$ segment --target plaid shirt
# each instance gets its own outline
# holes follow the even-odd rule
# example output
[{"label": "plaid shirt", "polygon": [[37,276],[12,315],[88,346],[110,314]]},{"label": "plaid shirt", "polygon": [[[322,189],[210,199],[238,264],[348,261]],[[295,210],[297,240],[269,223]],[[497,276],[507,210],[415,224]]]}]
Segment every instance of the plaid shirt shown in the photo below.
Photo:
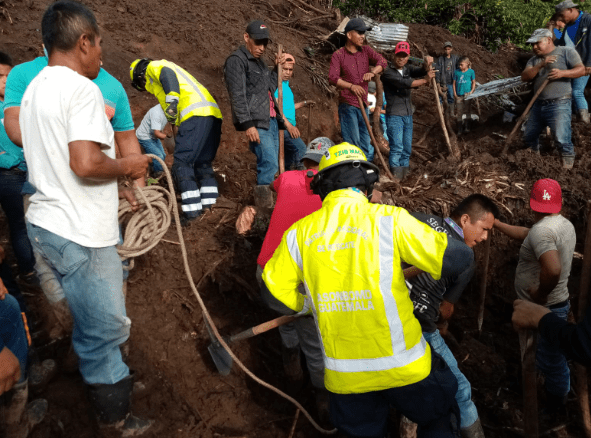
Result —
[{"label": "plaid shirt", "polygon": [[[385,70],[387,66],[387,62],[383,56],[379,54],[369,46],[365,45],[357,53],[351,53],[344,47],[338,50],[332,55],[329,73],[329,82],[336,85],[339,78],[354,85],[358,85],[364,88],[365,92],[365,103],[367,104],[367,98],[368,82],[363,81],[363,74],[370,72],[370,60],[381,67]],[[358,100],[356,95],[348,89],[340,89],[340,95],[339,102],[348,104],[359,108]]]}]

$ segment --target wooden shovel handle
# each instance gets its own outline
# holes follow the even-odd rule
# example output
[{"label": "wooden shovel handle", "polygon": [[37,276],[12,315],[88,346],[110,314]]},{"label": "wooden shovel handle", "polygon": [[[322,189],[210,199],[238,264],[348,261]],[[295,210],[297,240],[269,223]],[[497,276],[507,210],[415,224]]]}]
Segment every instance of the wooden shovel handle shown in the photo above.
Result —
[{"label": "wooden shovel handle", "polygon": [[384,168],[387,175],[393,182],[394,178],[389,168],[389,165],[385,161],[381,153],[380,148],[375,138],[372,130],[370,124],[368,117],[365,111],[365,105],[361,97],[357,96],[360,107],[361,112],[363,117],[369,134],[375,150],[378,155],[379,159],[381,163]]},{"label": "wooden shovel handle", "polygon": [[522,114],[517,121],[516,124],[506,140],[504,148],[502,152],[503,156],[507,152],[509,145],[518,129],[521,125],[533,105],[541,93],[547,85],[550,79],[546,79],[542,84],[535,94]]},{"label": "wooden shovel handle", "polygon": [[250,338],[275,328],[292,322],[298,318],[298,316],[282,316],[250,328],[229,338],[229,342],[232,342]]}]

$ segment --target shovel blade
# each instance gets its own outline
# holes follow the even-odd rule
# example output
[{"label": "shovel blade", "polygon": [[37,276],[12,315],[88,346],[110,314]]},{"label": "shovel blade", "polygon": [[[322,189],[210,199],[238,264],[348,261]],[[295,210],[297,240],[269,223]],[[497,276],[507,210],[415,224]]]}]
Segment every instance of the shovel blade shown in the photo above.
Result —
[{"label": "shovel blade", "polygon": [[231,372],[233,361],[228,352],[220,345],[216,345],[213,343],[208,346],[208,350],[217,369],[220,374],[226,376]]}]

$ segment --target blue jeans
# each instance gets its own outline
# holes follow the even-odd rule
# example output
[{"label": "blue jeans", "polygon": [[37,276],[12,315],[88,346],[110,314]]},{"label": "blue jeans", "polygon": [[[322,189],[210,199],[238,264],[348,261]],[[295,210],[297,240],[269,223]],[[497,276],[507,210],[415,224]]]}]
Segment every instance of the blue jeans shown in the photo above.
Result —
[{"label": "blue jeans", "polygon": [[21,375],[19,383],[24,381],[26,377],[28,349],[28,343],[20,308],[16,299],[8,293],[3,300],[0,300],[0,335],[5,347],[13,353],[18,360],[20,365]]},{"label": "blue jeans", "polygon": [[584,95],[584,91],[590,76],[583,76],[572,80],[572,101],[574,104],[576,110],[588,109],[588,104],[586,99]]},{"label": "blue jeans", "polygon": [[390,168],[397,167],[409,167],[409,159],[412,151],[413,115],[402,116],[390,115],[386,114],[386,120],[390,149],[389,162]]},{"label": "blue jeans", "polygon": [[[447,103],[450,104],[454,103],[455,99],[454,100],[453,88],[453,84],[446,84],[447,89],[446,93],[447,95]],[[441,96],[439,96],[440,102],[443,103]]]},{"label": "blue jeans", "polygon": [[34,272],[34,266],[35,262],[31,244],[27,235],[23,198],[21,192],[26,181],[26,173],[18,170],[0,169],[0,204],[6,216],[9,227],[11,241],[16,258],[20,273],[24,275]]},{"label": "blue jeans", "polygon": [[341,126],[341,133],[343,140],[360,148],[364,153],[369,162],[373,161],[374,155],[374,149],[372,145],[369,133],[362,114],[361,109],[345,103],[341,103],[338,108],[338,113]]},{"label": "blue jeans", "polygon": [[458,383],[458,389],[455,395],[455,398],[459,406],[461,421],[461,428],[467,428],[473,424],[478,418],[478,413],[476,407],[471,399],[471,386],[469,382],[459,369],[457,361],[441,336],[438,329],[432,333],[423,332],[423,336],[433,349],[436,352],[442,357],[449,367],[456,378]]},{"label": "blue jeans", "polygon": [[125,303],[122,291],[122,264],[114,246],[99,248],[84,247],[35,225],[27,223],[27,227],[31,241],[34,247],[50,265],[61,284],[70,308],[74,321],[72,340],[74,349],[79,358],[79,369],[86,384],[115,384],[129,375],[129,369],[122,359],[119,346],[129,338],[131,322],[126,315]]},{"label": "blue jeans", "polygon": [[[536,355],[536,367],[544,374],[545,380],[545,387],[548,392],[554,395],[562,396],[567,395],[570,390],[570,371],[565,356],[561,353],[559,349],[552,348],[542,336],[538,336],[538,341]],[[549,309],[557,316],[566,321],[570,308],[570,303],[567,302],[565,306]]]},{"label": "blue jeans", "polygon": [[288,131],[285,129],[284,134],[285,166],[286,170],[293,166],[296,168],[303,168],[303,165],[301,165],[300,161],[306,153],[306,146],[301,137],[296,138],[292,138]]},{"label": "blue jeans", "polygon": [[[144,150],[146,154],[151,154],[155,155],[164,160],[166,155],[160,139],[155,139],[147,139],[149,140],[138,139],[139,143]],[[153,160],[152,164],[154,172],[162,172],[163,170],[162,166],[157,160]]]},{"label": "blue jeans", "polygon": [[571,126],[572,107],[570,99],[562,99],[545,105],[544,101],[536,101],[531,109],[529,118],[526,125],[524,137],[524,141],[527,146],[535,151],[539,151],[539,136],[546,126],[550,127],[555,143],[561,152],[562,156],[575,156],[574,146],[571,140],[572,131]]},{"label": "blue jeans", "polygon": [[260,140],[260,143],[250,142],[250,150],[256,155],[257,161],[257,185],[267,185],[274,181],[275,175],[278,171],[278,162],[279,140],[278,124],[276,118],[271,118],[270,121],[269,129],[257,128]]},{"label": "blue jeans", "polygon": [[383,136],[386,141],[388,141],[387,128],[385,116],[386,115],[382,114],[380,116],[380,125],[383,132]]}]

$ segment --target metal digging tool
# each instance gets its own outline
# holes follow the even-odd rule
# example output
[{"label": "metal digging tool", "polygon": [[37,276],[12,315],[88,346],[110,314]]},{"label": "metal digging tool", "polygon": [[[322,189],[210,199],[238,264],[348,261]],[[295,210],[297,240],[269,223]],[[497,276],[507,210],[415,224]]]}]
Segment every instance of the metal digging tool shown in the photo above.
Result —
[{"label": "metal digging tool", "polygon": [[[300,316],[282,316],[250,328],[232,336],[224,337],[224,341],[228,344],[253,337],[277,327],[287,324],[296,320]],[[205,321],[206,326],[212,342],[208,347],[209,352],[219,373],[225,376],[231,372],[233,362],[232,359],[226,350],[222,347],[220,343],[213,333],[207,321]]]}]

